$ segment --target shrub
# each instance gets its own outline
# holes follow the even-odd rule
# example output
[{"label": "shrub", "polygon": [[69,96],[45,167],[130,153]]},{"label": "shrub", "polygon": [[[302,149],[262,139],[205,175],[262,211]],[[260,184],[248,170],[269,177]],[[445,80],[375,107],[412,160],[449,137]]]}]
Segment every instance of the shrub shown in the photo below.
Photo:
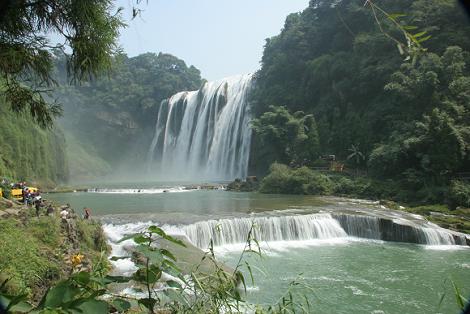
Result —
[{"label": "shrub", "polygon": [[343,195],[351,195],[356,193],[356,183],[352,180],[350,178],[344,177],[339,177],[334,178],[335,180],[333,190],[334,188],[334,194]]},{"label": "shrub", "polygon": [[326,176],[327,175],[320,174],[306,167],[294,169],[282,164],[274,163],[270,168],[270,173],[261,181],[260,192],[265,193],[290,194],[303,194],[326,195],[332,193],[334,184],[331,179]]},{"label": "shrub", "polygon": [[82,249],[85,251],[94,250],[98,252],[105,251],[107,250],[106,238],[99,222],[92,220],[76,219],[76,227]]},{"label": "shrub", "polygon": [[[277,163],[273,163],[270,168],[270,172],[262,181],[260,187],[260,192],[265,193],[279,194],[288,193],[290,183],[294,182],[290,182],[291,172],[289,167],[285,165]],[[293,187],[291,188],[295,189],[298,187]]]},{"label": "shrub", "polygon": [[455,210],[459,206],[463,207],[470,208],[470,184],[464,182],[459,180],[453,180],[451,183],[448,194],[448,203],[450,209]]}]

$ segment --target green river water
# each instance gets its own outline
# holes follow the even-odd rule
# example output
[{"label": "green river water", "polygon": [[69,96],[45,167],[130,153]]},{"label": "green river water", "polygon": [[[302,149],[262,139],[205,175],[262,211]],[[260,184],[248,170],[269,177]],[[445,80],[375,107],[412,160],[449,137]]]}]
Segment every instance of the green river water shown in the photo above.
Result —
[{"label": "green river water", "polygon": [[[455,282],[465,296],[470,296],[470,248],[454,246],[432,247],[428,246],[353,239],[326,241],[321,240],[266,243],[263,258],[248,255],[246,259],[254,268],[254,284],[250,282],[248,272],[244,270],[248,285],[247,298],[249,302],[266,304],[274,302],[284,294],[292,281],[296,279],[310,286],[312,290],[301,290],[311,302],[311,313],[459,313],[451,281]],[[184,192],[147,194],[130,190],[125,193],[80,193],[49,194],[45,197],[61,203],[69,203],[78,211],[85,206],[92,208],[92,215],[107,224],[128,224],[151,221],[161,224],[182,225],[202,220],[245,216],[250,213],[277,210],[308,209],[317,210],[332,204],[338,207],[344,206],[337,200],[298,196],[264,195],[253,193],[238,193],[201,190]],[[217,247],[218,258],[234,267],[240,255],[240,246]],[[152,188],[152,185],[138,185],[135,189]]]}]

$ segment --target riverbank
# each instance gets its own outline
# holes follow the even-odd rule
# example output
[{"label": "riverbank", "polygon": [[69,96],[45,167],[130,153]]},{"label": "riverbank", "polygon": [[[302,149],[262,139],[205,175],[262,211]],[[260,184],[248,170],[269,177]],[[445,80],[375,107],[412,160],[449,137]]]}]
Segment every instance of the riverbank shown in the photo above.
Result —
[{"label": "riverbank", "polygon": [[38,302],[49,287],[60,280],[68,277],[72,269],[72,256],[83,255],[81,266],[85,269],[89,269],[100,257],[102,252],[108,251],[106,240],[99,221],[81,219],[77,215],[64,219],[59,217],[60,206],[53,204],[54,212],[50,215],[45,215],[45,208],[41,209],[40,217],[36,217],[34,208],[22,205],[13,201],[1,198],[0,205],[0,282],[6,282],[5,288],[7,293],[15,295],[26,293],[32,302]]}]

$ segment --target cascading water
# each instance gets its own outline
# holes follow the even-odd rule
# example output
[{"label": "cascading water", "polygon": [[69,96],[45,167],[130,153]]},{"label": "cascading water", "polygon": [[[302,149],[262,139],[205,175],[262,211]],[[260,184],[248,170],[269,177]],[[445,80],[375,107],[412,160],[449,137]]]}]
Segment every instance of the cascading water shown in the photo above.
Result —
[{"label": "cascading water", "polygon": [[252,75],[243,75],[229,78],[214,82],[206,82],[199,91],[181,92],[162,102],[158,113],[154,137],[149,150],[148,156],[149,168],[155,170],[160,178],[184,180],[198,179],[227,180],[246,177],[247,173],[251,136],[248,94],[252,85]]},{"label": "cascading water", "polygon": [[207,249],[212,239],[214,246],[222,246],[228,244],[246,243],[248,233],[254,224],[253,235],[260,242],[309,240],[318,239],[330,239],[350,237],[431,245],[453,245],[458,244],[465,245],[465,237],[460,234],[450,232],[435,225],[425,222],[419,224],[403,219],[401,223],[385,218],[357,215],[321,213],[313,214],[286,216],[269,216],[225,219],[202,221],[189,225],[181,226],[182,230],[193,244],[203,249]]},{"label": "cascading water", "polygon": [[259,241],[285,241],[296,240],[327,239],[343,237],[347,236],[346,232],[342,229],[338,222],[332,218],[330,214],[313,214],[309,215],[287,216],[270,217],[240,218],[214,220],[204,221],[182,227],[191,242],[200,248],[207,248],[212,239],[214,246],[219,246],[227,244],[242,243],[246,242],[250,230],[253,224],[253,237]]}]

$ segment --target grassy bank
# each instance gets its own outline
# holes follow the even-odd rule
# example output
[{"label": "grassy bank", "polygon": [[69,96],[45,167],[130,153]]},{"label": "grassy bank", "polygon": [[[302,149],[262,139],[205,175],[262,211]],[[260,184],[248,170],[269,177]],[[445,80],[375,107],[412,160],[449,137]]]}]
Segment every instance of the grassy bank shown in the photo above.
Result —
[{"label": "grassy bank", "polygon": [[61,220],[58,215],[59,208],[55,207],[55,214],[48,216],[42,215],[38,218],[33,214],[34,209],[13,204],[2,201],[0,205],[0,210],[3,214],[0,220],[0,282],[8,280],[5,287],[8,293],[17,294],[27,293],[31,299],[36,301],[43,295],[45,290],[55,282],[65,277],[70,273],[71,266],[70,259],[73,254],[84,254],[89,265],[100,256],[101,250],[106,250],[106,242],[100,224],[96,222],[83,220],[79,218],[71,218],[66,222]]}]

